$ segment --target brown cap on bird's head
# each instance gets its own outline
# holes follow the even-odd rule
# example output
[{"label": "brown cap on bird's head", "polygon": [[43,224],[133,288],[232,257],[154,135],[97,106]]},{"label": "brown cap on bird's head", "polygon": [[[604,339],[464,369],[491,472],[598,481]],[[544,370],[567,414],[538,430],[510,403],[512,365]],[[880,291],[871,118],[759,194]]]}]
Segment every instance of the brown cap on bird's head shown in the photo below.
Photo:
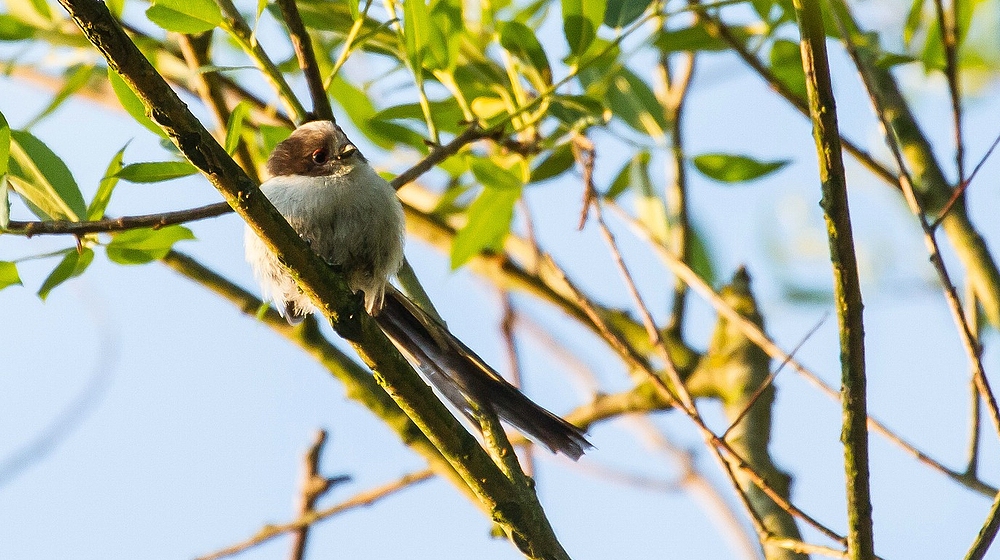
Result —
[{"label": "brown cap on bird's head", "polygon": [[366,161],[339,126],[329,121],[312,121],[298,127],[288,138],[277,145],[267,162],[267,168],[271,176],[289,176],[293,175],[310,176],[341,175],[349,171],[357,161]]}]

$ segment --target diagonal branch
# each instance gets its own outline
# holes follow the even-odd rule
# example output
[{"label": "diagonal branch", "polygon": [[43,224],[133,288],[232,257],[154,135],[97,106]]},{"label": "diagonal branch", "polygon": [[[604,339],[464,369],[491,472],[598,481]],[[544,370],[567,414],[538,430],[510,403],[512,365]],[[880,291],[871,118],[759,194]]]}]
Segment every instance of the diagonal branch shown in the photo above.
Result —
[{"label": "diagonal branch", "polygon": [[129,38],[103,3],[86,0],[60,0],[63,6],[88,38],[101,52],[111,66],[137,95],[148,114],[164,131],[185,157],[200,170],[287,268],[304,292],[331,321],[338,333],[347,338],[365,362],[376,372],[378,381],[442,453],[508,536],[526,554],[533,557],[567,558],[533,492],[516,486],[504,476],[483,449],[436,397],[366,314],[340,274],[336,274],[310,249],[259,191],[256,185],[211,136]]}]

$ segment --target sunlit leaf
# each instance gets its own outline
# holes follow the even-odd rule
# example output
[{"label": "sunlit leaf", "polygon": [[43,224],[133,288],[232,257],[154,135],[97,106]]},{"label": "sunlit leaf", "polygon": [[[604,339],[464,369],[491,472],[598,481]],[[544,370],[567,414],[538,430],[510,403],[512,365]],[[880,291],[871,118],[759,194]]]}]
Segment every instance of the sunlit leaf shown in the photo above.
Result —
[{"label": "sunlit leaf", "polygon": [[10,218],[10,186],[6,175],[0,174],[0,229],[4,229],[9,226]]},{"label": "sunlit leaf", "polygon": [[514,206],[521,194],[521,188],[485,188],[469,207],[467,211],[468,222],[456,234],[453,240],[451,255],[451,265],[454,270],[461,267],[474,256],[487,249],[499,249],[510,230]]},{"label": "sunlit leaf", "polygon": [[719,182],[730,183],[750,181],[766,176],[779,170],[789,164],[790,160],[760,161],[747,156],[718,153],[700,155],[693,158],[694,165],[702,174]]},{"label": "sunlit leaf", "polygon": [[212,0],[154,0],[151,6],[147,9],[146,14],[151,21],[167,31],[190,34],[196,34],[211,30],[222,23],[222,15],[218,4]]},{"label": "sunlit leaf", "polygon": [[28,132],[11,130],[11,138],[10,179],[15,189],[34,211],[42,211],[41,219],[66,219],[76,221],[85,215],[86,206],[82,195],[76,182],[66,164],[42,142]]},{"label": "sunlit leaf", "polygon": [[11,129],[2,112],[0,112],[0,176],[4,175],[8,169],[8,162],[10,153],[11,135]]},{"label": "sunlit leaf", "polygon": [[12,262],[0,261],[0,290],[1,290],[12,285],[22,285],[15,263]]},{"label": "sunlit leaf", "polygon": [[117,177],[133,183],[153,183],[166,181],[191,175],[197,173],[198,169],[187,161],[165,161],[161,162],[143,162],[126,165],[117,173]]},{"label": "sunlit leaf", "polygon": [[143,264],[163,258],[177,241],[194,239],[193,233],[188,229],[179,225],[173,225],[158,229],[145,228],[125,231],[115,234],[106,248],[108,258],[114,262],[127,265],[134,264]]},{"label": "sunlit leaf", "polygon": [[601,102],[589,96],[577,95],[560,95],[553,97],[550,107],[550,114],[561,122],[569,129],[582,129],[595,124],[603,124],[611,114]]},{"label": "sunlit leaf", "polygon": [[84,248],[81,253],[74,249],[69,250],[60,262],[44,281],[37,294],[44,301],[53,289],[68,280],[82,274],[93,260],[94,254],[93,250],[89,248]]},{"label": "sunlit leaf", "polygon": [[570,49],[570,54],[579,56],[585,52],[596,37],[596,31],[603,21],[605,10],[605,0],[561,0],[562,9],[564,34]]},{"label": "sunlit leaf", "polygon": [[19,20],[32,25],[44,28],[49,26],[53,19],[53,14],[51,8],[46,0],[5,0],[6,8],[9,14],[13,16]]},{"label": "sunlit leaf", "polygon": [[473,174],[477,181],[485,187],[500,190],[515,190],[519,191],[523,185],[522,180],[513,172],[503,168],[488,159],[478,158],[472,158],[470,162],[470,167]]},{"label": "sunlit leaf", "polygon": [[430,31],[430,24],[428,10],[424,0],[404,0],[403,6],[404,12],[404,37],[406,50],[414,67],[419,67],[422,54],[426,48]]},{"label": "sunlit leaf", "polygon": [[693,271],[710,285],[714,285],[716,281],[716,277],[715,266],[708,247],[704,240],[703,235],[698,228],[689,224],[688,245],[689,260],[688,264]]},{"label": "sunlit leaf", "polygon": [[913,0],[903,27],[903,41],[905,46],[909,47],[912,40],[921,22],[922,18],[923,6],[926,0]]},{"label": "sunlit leaf", "polygon": [[545,84],[552,85],[552,73],[548,59],[541,45],[536,36],[536,32],[525,25],[515,21],[501,23],[499,27],[501,45],[510,53],[535,69]]},{"label": "sunlit leaf", "polygon": [[608,0],[606,11],[604,15],[604,24],[612,28],[622,28],[628,25],[640,17],[652,3],[652,0]]},{"label": "sunlit leaf", "polygon": [[234,154],[238,146],[243,130],[244,122],[250,111],[251,107],[247,101],[241,101],[231,112],[227,125],[227,129],[225,143],[225,149],[230,155]]},{"label": "sunlit leaf", "polygon": [[110,66],[108,69],[108,78],[111,86],[115,94],[125,111],[137,122],[155,134],[163,138],[167,137],[165,132],[146,115],[144,107],[141,101],[122,79]]},{"label": "sunlit leaf", "polygon": [[797,94],[800,98],[805,99],[807,95],[805,81],[805,76],[802,64],[800,49],[797,43],[785,40],[777,40],[772,47],[770,55],[771,69],[772,73],[792,91]]},{"label": "sunlit leaf", "polygon": [[264,144],[264,148],[267,154],[272,153],[276,146],[282,141],[289,137],[292,131],[289,127],[260,124],[259,131]]},{"label": "sunlit leaf", "polygon": [[35,34],[35,28],[8,14],[0,14],[0,41],[21,41],[32,38]]},{"label": "sunlit leaf", "polygon": [[116,17],[120,18],[123,12],[125,0],[105,0],[105,3],[108,8],[109,12]]},{"label": "sunlit leaf", "polygon": [[103,218],[112,193],[119,181],[118,173],[121,171],[124,152],[127,146],[127,144],[115,154],[107,166],[104,176],[100,182],[99,187],[87,210],[87,220],[98,220]]},{"label": "sunlit leaf", "polygon": [[[658,32],[653,43],[660,51],[665,53],[687,51],[724,51],[730,48],[728,43],[723,39],[709,33],[704,26],[696,23],[693,27],[684,28],[673,30],[663,30]],[[739,37],[742,33],[742,29],[734,26],[728,29],[733,34]]]},{"label": "sunlit leaf", "polygon": [[47,106],[24,127],[26,129],[32,128],[37,123],[60,107],[62,103],[75,93],[88,84],[93,75],[95,67],[93,64],[81,64],[72,66],[68,68],[64,76],[64,81],[62,86]]},{"label": "sunlit leaf", "polygon": [[607,91],[608,106],[614,107],[614,115],[639,132],[655,138],[663,135],[669,126],[662,106],[651,89],[646,83],[627,68],[621,68],[617,76],[613,77]]},{"label": "sunlit leaf", "polygon": [[422,151],[427,150],[423,143],[423,138],[406,128],[381,119],[371,99],[365,92],[353,84],[338,76],[333,82],[331,92],[352,122],[364,136],[383,149],[390,149],[401,143]]},{"label": "sunlit leaf", "polygon": [[530,180],[531,183],[537,183],[560,175],[570,168],[574,162],[574,157],[570,143],[565,143],[558,146],[550,153],[531,171]]}]

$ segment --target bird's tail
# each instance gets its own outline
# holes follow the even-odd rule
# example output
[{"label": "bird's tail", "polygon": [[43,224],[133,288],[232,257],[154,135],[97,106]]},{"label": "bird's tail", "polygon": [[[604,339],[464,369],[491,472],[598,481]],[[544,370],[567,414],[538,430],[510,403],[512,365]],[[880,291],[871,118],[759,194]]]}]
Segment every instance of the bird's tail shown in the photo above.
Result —
[{"label": "bird's tail", "polygon": [[383,307],[375,317],[377,324],[401,352],[445,398],[465,414],[470,414],[470,401],[481,407],[489,407],[501,418],[553,452],[561,452],[575,461],[592,445],[585,439],[583,431],[536,404],[505,380],[438,321],[390,286],[386,293]]}]

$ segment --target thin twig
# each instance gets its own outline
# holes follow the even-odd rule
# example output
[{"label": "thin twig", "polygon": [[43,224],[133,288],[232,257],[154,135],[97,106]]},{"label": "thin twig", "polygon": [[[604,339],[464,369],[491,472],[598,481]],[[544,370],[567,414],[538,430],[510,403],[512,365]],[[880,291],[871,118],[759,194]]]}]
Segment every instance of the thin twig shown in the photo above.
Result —
[{"label": "thin twig", "polygon": [[235,41],[254,62],[262,72],[277,93],[279,98],[295,121],[300,124],[306,120],[307,112],[292,90],[281,72],[257,41],[251,29],[231,0],[215,0],[221,9],[224,17],[222,28],[226,30]]},{"label": "thin twig", "polygon": [[[510,293],[505,291],[502,295],[502,303],[503,315],[500,322],[500,330],[507,356],[508,368],[510,372],[511,382],[514,386],[520,388],[523,384],[521,362],[515,336],[515,326],[519,315],[516,310]],[[525,460],[523,464],[524,473],[529,477],[535,473],[533,447],[530,440],[526,440],[525,444],[522,448],[525,454]]]},{"label": "thin twig", "polygon": [[197,560],[215,560],[236,554],[269,541],[280,536],[353,509],[369,506],[380,500],[433,477],[434,473],[428,469],[406,475],[397,480],[358,494],[351,498],[335,506],[312,512],[307,515],[289,523],[265,526],[254,536],[244,541],[225,548],[213,553],[198,558]]},{"label": "thin twig", "polygon": [[[615,204],[610,207],[631,227],[632,231],[648,242],[671,271],[679,276],[720,314],[739,328],[742,333],[774,359],[785,361],[799,374],[832,400],[840,402],[839,392],[783,350],[759,327],[741,315],[723,300],[720,295],[689,267],[678,259],[635,219],[630,217]],[[877,419],[869,416],[867,421],[870,429],[881,435],[911,455],[920,462],[942,473],[958,483],[984,495],[991,496],[997,494],[997,488],[949,468],[923,452],[891,430]]]},{"label": "thin twig", "polygon": [[[690,261],[692,233],[688,213],[687,178],[687,162],[684,146],[682,124],[685,104],[694,74],[696,57],[695,52],[685,53],[682,64],[677,72],[671,71],[669,54],[664,53],[661,57],[659,65],[665,92],[662,102],[667,120],[671,125],[670,145],[671,157],[667,160],[674,179],[666,187],[666,201],[669,218],[669,237],[673,251],[683,262]],[[667,324],[669,330],[678,336],[682,333],[688,288],[687,284],[678,278],[675,282],[671,314]]]},{"label": "thin twig", "polygon": [[[797,516],[838,542],[845,542],[844,538],[795,506],[784,496],[773,488],[763,477],[724,440],[715,435],[703,421],[687,388],[684,384],[658,329],[634,282],[628,269],[623,260],[614,238],[603,219],[599,197],[591,196],[594,217],[609,248],[621,275],[641,315],[650,340],[664,364],[667,376],[673,385],[673,389],[667,386],[657,373],[648,368],[641,370],[666,402],[672,399],[681,403],[681,408],[694,423],[701,433],[710,449],[722,465],[731,464],[745,474],[779,507],[790,515]],[[578,137],[574,144],[575,154],[583,170],[584,188],[594,191],[592,170],[594,159],[593,147],[586,138]],[[742,491],[736,479],[732,477],[735,490]],[[728,462],[722,455],[723,450],[728,457]]]},{"label": "thin twig", "polygon": [[825,321],[826,317],[825,314],[806,334],[794,348],[789,352],[789,357],[781,362],[778,368],[771,372],[757,388],[747,401],[743,408],[730,423],[729,427],[720,436],[721,439],[726,439],[733,429],[737,426],[768,387],[770,387],[777,375],[789,362],[797,352],[813,334],[815,334]]},{"label": "thin twig", "polygon": [[[839,10],[834,10],[834,18],[840,28],[847,49],[859,71],[882,129],[885,140],[900,168],[901,174],[898,180],[910,209],[920,224],[929,255],[943,289],[946,301],[959,331],[959,336],[973,369],[973,378],[985,402],[996,432],[1000,435],[1000,410],[982,364],[980,348],[963,310],[959,296],[942,257],[935,233],[928,220],[920,200],[914,190],[912,180],[893,128],[887,119],[881,96],[870,73],[869,65],[855,43],[846,22],[842,21]],[[846,11],[846,4],[841,0],[840,4]]]},{"label": "thin twig", "polygon": [[[323,477],[319,471],[319,463],[327,435],[326,430],[318,430],[313,442],[304,456],[302,479],[297,513],[300,519],[309,515],[314,511],[316,502],[336,484],[349,480],[351,478],[345,476],[330,478]],[[289,560],[303,560],[309,532],[311,524],[304,524],[294,530],[292,550]]]},{"label": "thin twig", "polygon": [[954,135],[956,167],[958,176],[957,185],[965,184],[965,171],[964,158],[965,152],[962,122],[961,85],[959,79],[959,69],[958,48],[960,40],[958,33],[959,1],[952,1],[952,14],[947,13],[941,0],[934,0],[935,7],[945,56],[945,63],[944,72],[948,83],[951,105]]},{"label": "thin twig", "polygon": [[317,119],[336,122],[329,99],[326,93],[310,37],[302,21],[297,7],[296,0],[277,0],[277,4],[286,23],[300,69],[303,71],[312,101],[313,113]]},{"label": "thin twig", "polygon": [[961,198],[979,171],[992,154],[1000,142],[1000,134],[994,140],[990,147],[979,161],[967,179],[960,183],[942,209],[939,215],[931,225],[932,229],[936,230],[948,215],[953,207]]}]

